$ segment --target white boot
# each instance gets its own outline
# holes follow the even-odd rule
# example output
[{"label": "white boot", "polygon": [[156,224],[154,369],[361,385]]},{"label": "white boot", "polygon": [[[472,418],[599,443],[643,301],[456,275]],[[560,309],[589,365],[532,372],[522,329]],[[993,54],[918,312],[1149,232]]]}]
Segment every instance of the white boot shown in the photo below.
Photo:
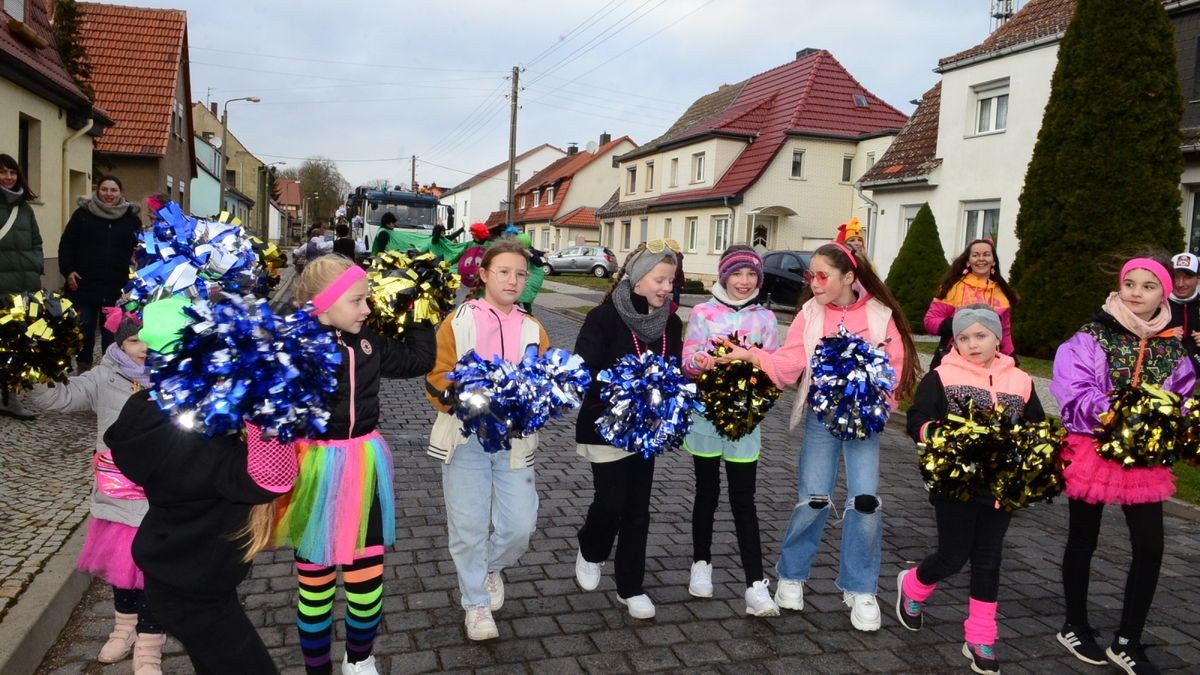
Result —
[{"label": "white boot", "polygon": [[136,630],[137,614],[116,612],[114,622],[114,628],[105,644],[96,659],[102,663],[116,663],[121,661],[129,655],[137,638]]},{"label": "white boot", "polygon": [[162,659],[162,653],[166,638],[165,634],[146,633],[148,634],[138,634],[133,649],[133,675],[162,675],[161,663]]}]

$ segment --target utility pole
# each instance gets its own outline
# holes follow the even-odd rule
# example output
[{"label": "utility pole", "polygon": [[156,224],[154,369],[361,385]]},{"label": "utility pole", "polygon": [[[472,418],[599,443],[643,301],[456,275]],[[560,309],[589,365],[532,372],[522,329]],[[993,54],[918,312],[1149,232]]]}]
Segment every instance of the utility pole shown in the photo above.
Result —
[{"label": "utility pole", "polygon": [[411,188],[413,192],[418,192],[418,184],[415,177],[416,167],[417,158],[415,154],[411,158]]},{"label": "utility pole", "polygon": [[514,218],[515,165],[516,149],[516,139],[519,85],[519,74],[520,68],[515,65],[512,69],[510,128],[507,185],[507,224],[512,225]]}]

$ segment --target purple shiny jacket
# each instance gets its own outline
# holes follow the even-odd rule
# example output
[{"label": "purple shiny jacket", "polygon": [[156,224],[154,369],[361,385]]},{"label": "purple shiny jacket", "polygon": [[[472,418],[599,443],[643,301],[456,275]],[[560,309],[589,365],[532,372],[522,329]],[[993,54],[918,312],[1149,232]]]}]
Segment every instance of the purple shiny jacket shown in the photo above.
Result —
[{"label": "purple shiny jacket", "polygon": [[[1100,416],[1110,408],[1109,395],[1113,389],[1108,363],[1108,357],[1095,338],[1085,332],[1078,332],[1060,346],[1056,353],[1053,366],[1053,377],[1048,387],[1059,404],[1062,423],[1069,432],[1094,435],[1101,426]],[[1196,373],[1189,358],[1182,358],[1176,364],[1171,374],[1160,386],[1183,397],[1190,395],[1196,382]]]}]

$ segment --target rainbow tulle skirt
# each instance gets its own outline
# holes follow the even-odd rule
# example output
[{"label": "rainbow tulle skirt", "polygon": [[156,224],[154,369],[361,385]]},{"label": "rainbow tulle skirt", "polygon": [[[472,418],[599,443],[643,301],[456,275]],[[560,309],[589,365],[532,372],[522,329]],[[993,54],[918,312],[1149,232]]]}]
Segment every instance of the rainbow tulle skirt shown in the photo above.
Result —
[{"label": "rainbow tulle skirt", "polygon": [[388,547],[395,542],[395,519],[392,458],[388,446],[377,430],[367,435],[350,439],[296,440],[295,445],[298,455],[299,473],[292,491],[279,499],[275,532],[276,546],[292,546],[300,558],[325,566],[350,564],[365,547],[370,511],[377,501],[381,517],[384,543]]}]

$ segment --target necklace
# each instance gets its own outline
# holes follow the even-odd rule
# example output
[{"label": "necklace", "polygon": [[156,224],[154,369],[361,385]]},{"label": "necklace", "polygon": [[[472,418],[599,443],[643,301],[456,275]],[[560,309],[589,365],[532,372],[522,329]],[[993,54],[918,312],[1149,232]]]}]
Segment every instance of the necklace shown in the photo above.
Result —
[{"label": "necklace", "polygon": [[[631,336],[633,340],[636,355],[640,357],[642,355],[642,351],[640,343],[635,333],[631,330]],[[667,343],[666,332],[664,331],[662,338],[662,355],[664,359],[667,357]]]}]

